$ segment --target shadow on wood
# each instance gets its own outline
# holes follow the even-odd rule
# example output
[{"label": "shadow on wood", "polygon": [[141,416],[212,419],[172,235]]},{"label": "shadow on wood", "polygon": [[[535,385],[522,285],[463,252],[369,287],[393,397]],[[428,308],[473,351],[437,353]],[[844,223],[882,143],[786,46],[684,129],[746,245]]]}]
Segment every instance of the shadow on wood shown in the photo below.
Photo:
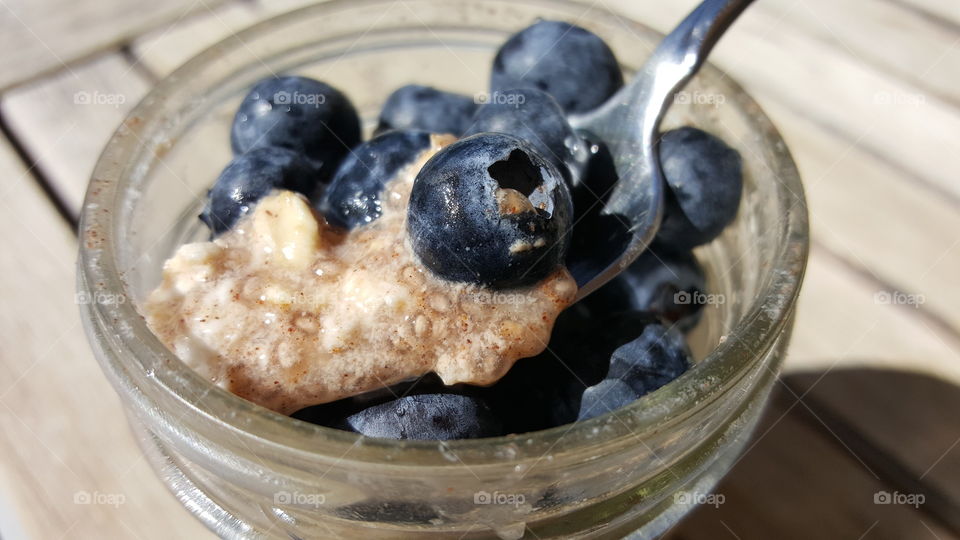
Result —
[{"label": "shadow on wood", "polygon": [[864,369],[838,370],[785,375],[777,386],[768,409],[745,454],[712,494],[686,494],[704,503],[666,535],[670,540],[732,538],[742,539],[877,538],[960,538],[960,387],[921,374]]}]

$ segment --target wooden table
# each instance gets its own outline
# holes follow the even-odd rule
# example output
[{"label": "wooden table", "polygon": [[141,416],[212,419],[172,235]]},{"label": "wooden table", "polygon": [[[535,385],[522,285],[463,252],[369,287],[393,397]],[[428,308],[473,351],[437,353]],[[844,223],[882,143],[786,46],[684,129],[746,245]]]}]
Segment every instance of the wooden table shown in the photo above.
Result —
[{"label": "wooden table", "polygon": [[[738,79],[769,113],[793,150],[808,191],[814,241],[791,352],[771,407],[751,446],[712,500],[723,504],[702,506],[668,534],[673,538],[958,538],[960,528],[960,196],[960,5],[954,0],[763,0],[755,4],[714,52],[714,62]],[[297,6],[298,1],[131,0],[0,0],[0,171],[0,229],[9,232],[0,260],[0,433],[0,535],[6,538],[169,538],[210,536],[156,480],[130,436],[118,401],[89,352],[79,321],[74,297],[75,223],[88,176],[101,147],[125,113],[157,80],[201,48],[257,20]],[[600,0],[596,4],[666,31],[694,5],[694,0]]]}]

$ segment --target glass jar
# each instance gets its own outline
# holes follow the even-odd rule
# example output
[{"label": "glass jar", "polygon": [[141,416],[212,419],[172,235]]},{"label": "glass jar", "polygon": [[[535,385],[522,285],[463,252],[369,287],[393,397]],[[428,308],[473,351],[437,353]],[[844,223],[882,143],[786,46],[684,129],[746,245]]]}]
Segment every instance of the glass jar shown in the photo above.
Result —
[{"label": "glass jar", "polygon": [[126,300],[84,304],[82,315],[95,355],[120,395],[150,462],[178,499],[212,530],[223,537],[502,537],[655,536],[677,521],[697,499],[677,493],[708,493],[742,450],[773,384],[786,347],[809,246],[806,211],[801,183],[784,143],[757,105],[734,82],[708,65],[690,86],[669,112],[665,127],[692,123],[721,135],[744,157],[745,193],[738,219],[714,242],[697,251],[707,271],[709,291],[726,300],[711,305],[690,339],[699,364],[673,383],[612,414],[544,431],[487,439],[443,442],[378,440],[304,423],[266,410],[216,387],[185,366],[149,331],[136,306],[159,280],[162,263],[183,242],[203,238],[196,217],[206,190],[230,156],[228,132],[232,115],[245,91],[259,78],[275,73],[298,73],[329,81],[350,95],[370,130],[380,105],[391,90],[412,81],[470,94],[485,90],[493,53],[506,36],[540,17],[573,21],[606,38],[628,73],[638,68],[661,35],[599,8],[555,1],[469,0],[341,1],[313,6],[263,22],[207,50],[161,82],[126,119],[107,146],[95,170],[82,213],[78,288],[92,297]]}]

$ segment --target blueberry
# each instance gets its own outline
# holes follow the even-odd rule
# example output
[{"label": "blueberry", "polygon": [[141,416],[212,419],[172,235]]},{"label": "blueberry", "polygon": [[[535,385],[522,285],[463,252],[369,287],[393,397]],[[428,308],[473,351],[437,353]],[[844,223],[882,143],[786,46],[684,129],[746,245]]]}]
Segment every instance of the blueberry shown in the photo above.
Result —
[{"label": "blueberry", "polygon": [[583,393],[577,420],[586,420],[621,408],[633,402],[642,395],[625,382],[617,379],[606,379],[586,389]]},{"label": "blueberry", "polygon": [[558,103],[548,94],[536,89],[523,88],[498,91],[491,95],[489,102],[477,109],[470,127],[464,132],[465,136],[485,132],[503,133],[513,135],[525,141],[550,160],[564,175],[570,184],[576,183],[589,156],[586,146],[567,121]]},{"label": "blueberry", "polygon": [[705,290],[705,276],[703,270],[691,252],[679,252],[647,249],[622,273],[588,297],[589,302],[602,302],[617,309],[634,309],[650,313],[665,322],[684,330],[692,329],[699,320],[703,306],[702,298]]},{"label": "blueberry", "polygon": [[684,127],[664,133],[660,142],[659,151],[662,171],[668,187],[666,195],[664,217],[656,239],[657,244],[674,249],[687,249],[712,241],[735,218],[740,202],[742,190],[742,167],[740,154],[714,135],[693,127]]},{"label": "blueberry", "polygon": [[658,324],[649,324],[638,338],[618,348],[611,357],[608,379],[618,379],[625,382],[641,395],[654,391],[675,379],[685,372],[690,366],[691,356],[683,335],[675,329]]},{"label": "blueberry", "polygon": [[350,429],[345,422],[348,417],[371,407],[377,406],[394,400],[401,396],[405,396],[425,394],[457,394],[470,395],[476,387],[463,384],[450,386],[444,384],[441,378],[433,373],[428,373],[419,377],[384,387],[372,390],[331,402],[304,408],[292,414],[294,418],[314,424],[342,429]]},{"label": "blueberry", "polygon": [[207,202],[199,218],[210,228],[214,236],[227,230],[259,200],[273,189],[287,189],[307,194],[314,190],[318,180],[317,172],[308,162],[295,152],[281,148],[262,147],[254,149],[233,159],[220,174],[213,187],[209,190]]},{"label": "blueberry", "polygon": [[520,87],[534,88],[548,92],[555,97],[565,111],[569,113],[582,113],[595,108],[603,103],[623,86],[623,77],[614,54],[602,39],[588,30],[565,22],[541,20],[510,37],[498,51],[494,61],[491,80],[491,91]]},{"label": "blueberry", "polygon": [[358,146],[343,160],[316,206],[331,224],[348,229],[374,221],[381,216],[381,204],[380,195],[386,183],[396,177],[400,170],[412,163],[431,144],[430,133],[423,131],[388,131]]},{"label": "blueberry", "polygon": [[502,434],[500,424],[483,401],[474,397],[455,394],[423,394],[404,397],[365,409],[346,418],[346,425],[351,429],[366,436],[399,439],[444,440],[496,436]]},{"label": "blueberry", "polygon": [[508,432],[521,433],[558,426],[575,421],[579,413],[581,397],[586,388],[603,380],[609,370],[611,355],[617,348],[639,336],[646,325],[656,321],[648,315],[638,312],[611,313],[601,306],[591,305],[588,298],[564,311],[558,318],[547,349],[539,355],[518,361],[508,373],[493,386],[483,389],[484,395]]},{"label": "blueberry", "polygon": [[690,354],[682,334],[677,330],[657,324],[648,324],[639,337],[617,348],[611,357],[609,372],[603,381],[585,389],[582,395],[578,420],[585,420],[620,408],[674,380],[686,371],[690,365]]},{"label": "blueberry", "polygon": [[360,142],[360,121],[352,104],[340,91],[322,82],[300,76],[286,76],[264,79],[256,84],[243,100],[234,118],[231,133],[231,141],[234,153],[240,154],[260,146],[272,146],[285,148],[301,153],[309,159],[325,179],[329,177],[347,151]]},{"label": "blueberry", "polygon": [[422,263],[438,276],[451,281],[474,283],[499,289],[518,287],[538,282],[561,265],[569,241],[568,232],[572,211],[569,192],[559,172],[533,148],[516,137],[504,134],[484,133],[462,139],[438,152],[421,168],[412,188],[408,209],[408,231],[413,249]]},{"label": "blueberry", "polygon": [[407,85],[396,90],[387,99],[380,114],[377,133],[393,129],[415,129],[438,133],[447,133],[459,136],[469,127],[473,115],[477,109],[477,105],[472,97],[452,93],[421,85]]}]

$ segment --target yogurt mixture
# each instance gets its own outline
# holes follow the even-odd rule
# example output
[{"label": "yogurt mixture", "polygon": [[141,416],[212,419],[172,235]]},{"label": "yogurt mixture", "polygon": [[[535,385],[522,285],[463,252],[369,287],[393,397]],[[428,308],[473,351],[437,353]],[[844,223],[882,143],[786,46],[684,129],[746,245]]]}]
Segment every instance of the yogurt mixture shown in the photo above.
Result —
[{"label": "yogurt mixture", "polygon": [[334,228],[312,210],[304,197],[291,191],[277,191],[261,200],[250,214],[214,241],[185,244],[165,264],[161,284],[149,296],[142,310],[150,327],[182,360],[220,386],[244,398],[284,414],[378,388],[434,371],[448,384],[467,383],[487,386],[497,381],[518,360],[544,351],[557,315],[573,302],[578,287],[569,272],[562,267],[533,287],[496,292],[468,284],[447,282],[434,276],[419,263],[408,242],[405,223],[407,202],[416,173],[432,155],[455,139],[436,135],[430,148],[385,186],[381,218],[347,233]]}]

